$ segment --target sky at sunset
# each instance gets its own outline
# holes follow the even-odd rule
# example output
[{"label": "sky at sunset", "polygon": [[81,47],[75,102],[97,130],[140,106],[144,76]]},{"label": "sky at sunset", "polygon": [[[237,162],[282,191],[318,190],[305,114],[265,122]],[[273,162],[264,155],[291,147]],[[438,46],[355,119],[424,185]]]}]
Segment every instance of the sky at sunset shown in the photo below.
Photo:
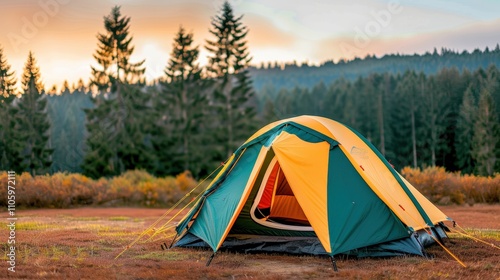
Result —
[{"label": "sky at sunset", "polygon": [[[248,45],[255,65],[270,61],[289,62],[294,61],[318,64],[327,60],[337,61],[342,58],[365,57],[368,53],[380,56],[390,53],[412,54],[432,51],[435,46],[439,51],[442,47],[458,51],[491,48],[500,42],[500,0],[460,0],[452,1],[430,0],[370,0],[348,1],[333,0],[317,1],[289,0],[231,0],[235,15],[244,15],[242,22],[249,28]],[[212,39],[208,31],[211,19],[220,10],[223,0],[141,0],[1,0],[0,5],[0,43],[8,62],[19,78],[29,51],[33,51],[40,67],[43,81],[47,89],[55,84],[59,89],[65,79],[74,84],[81,77],[86,83],[90,76],[90,65],[95,64],[93,57],[97,44],[96,34],[104,32],[103,17],[109,14],[113,6],[120,5],[122,14],[131,17],[130,29],[135,47],[133,61],[145,59],[146,79],[151,80],[162,75],[170,52],[173,38],[180,25],[194,33],[195,44],[203,46],[206,39]],[[207,53],[201,47],[200,64],[205,63]]]}]

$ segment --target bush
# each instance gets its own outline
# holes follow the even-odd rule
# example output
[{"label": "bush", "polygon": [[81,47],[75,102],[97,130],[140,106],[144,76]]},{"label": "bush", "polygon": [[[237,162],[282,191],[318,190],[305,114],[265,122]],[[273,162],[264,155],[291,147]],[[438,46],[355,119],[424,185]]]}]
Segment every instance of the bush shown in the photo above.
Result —
[{"label": "bush", "polygon": [[[136,206],[159,207],[172,205],[181,199],[198,184],[188,170],[174,177],[157,178],[142,170],[130,170],[119,176],[107,179],[103,178],[94,180],[79,174],[57,173],[50,176],[46,175],[33,177],[28,173],[16,174],[16,206],[22,207],[45,208],[63,208],[87,205],[120,206]],[[495,177],[481,177],[447,172],[443,167],[429,167],[422,169],[405,167],[400,173],[424,195],[434,203],[443,204],[453,203],[461,205],[467,203],[471,206],[475,203],[500,203],[500,175],[496,173]],[[0,196],[7,198],[7,172],[0,172],[0,182],[3,186],[0,190]],[[200,186],[190,197],[195,197],[205,186]],[[5,198],[0,201],[0,206],[6,207],[8,202]]]},{"label": "bush", "polygon": [[404,177],[424,195],[434,203],[446,204],[448,202],[461,205],[465,203],[472,205],[475,203],[500,203],[500,174],[497,174],[493,177],[482,177],[471,175],[463,175],[458,172],[452,173],[447,171],[442,167],[428,167],[423,169],[406,167],[400,172]]},{"label": "bush", "polygon": [[[122,206],[142,206],[153,207],[168,206],[174,204],[197,184],[189,171],[182,173],[175,177],[156,178],[143,170],[132,170],[114,178],[93,180],[80,174],[56,173],[50,176],[44,175],[33,177],[28,173],[16,174],[16,206],[22,207],[45,208],[63,208],[87,205]],[[3,186],[7,186],[7,172],[0,172],[0,181]],[[7,187],[2,187],[0,191],[2,197],[7,197]],[[0,200],[0,206],[7,206],[7,199]]]}]

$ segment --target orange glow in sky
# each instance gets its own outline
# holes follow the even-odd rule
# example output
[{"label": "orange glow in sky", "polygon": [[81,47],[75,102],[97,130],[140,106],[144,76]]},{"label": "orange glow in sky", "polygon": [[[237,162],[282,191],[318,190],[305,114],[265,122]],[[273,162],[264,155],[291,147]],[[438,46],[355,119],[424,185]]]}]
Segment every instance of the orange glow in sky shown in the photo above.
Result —
[{"label": "orange glow in sky", "polygon": [[[282,0],[271,1],[257,0],[231,0],[235,15],[244,15],[242,22],[250,29],[247,38],[254,65],[258,65],[262,62],[289,62],[293,61],[317,64],[327,60],[337,61],[342,58],[365,57],[368,53],[380,56],[389,53],[411,54],[432,51],[435,47],[439,50],[443,47],[459,51],[492,48],[500,41],[500,13],[500,1],[484,0],[475,1],[463,0],[454,2],[426,0],[421,1],[401,0],[359,0],[355,4],[337,0],[314,1]],[[136,62],[145,58],[146,78],[150,81],[161,76],[166,65],[174,36],[180,25],[194,33],[195,44],[200,46],[200,63],[205,64],[207,53],[203,48],[205,40],[212,39],[208,31],[212,17],[218,13],[223,1],[183,0],[168,1],[152,0],[139,1],[125,0],[91,0],[87,1],[69,0],[2,0],[0,4],[0,43],[8,62],[16,73],[19,81],[29,50],[34,51],[46,89],[50,89],[54,85],[60,88],[64,80],[75,84],[81,77],[86,83],[90,76],[90,66],[95,64],[93,57],[97,44],[96,34],[104,32],[103,17],[109,14],[113,6],[120,5],[122,14],[131,17],[130,28],[135,48],[133,57]]]}]

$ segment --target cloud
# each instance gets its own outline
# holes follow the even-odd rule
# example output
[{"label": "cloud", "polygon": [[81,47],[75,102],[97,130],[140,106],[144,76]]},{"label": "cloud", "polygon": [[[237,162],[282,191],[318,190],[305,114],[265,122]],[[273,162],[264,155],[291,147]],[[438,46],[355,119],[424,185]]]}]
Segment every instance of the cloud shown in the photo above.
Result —
[{"label": "cloud", "polygon": [[266,47],[286,48],[287,47],[294,43],[297,38],[289,34],[285,33],[281,31],[275,26],[272,23],[269,19],[261,16],[253,16],[251,17],[244,17],[242,21],[244,25],[248,26],[249,32],[247,38],[248,43],[255,48]]},{"label": "cloud", "polygon": [[487,45],[491,48],[495,46],[500,40],[497,35],[500,34],[500,20],[491,20],[493,21],[469,24],[456,29],[447,30],[428,33],[415,34],[408,36],[403,35],[389,38],[379,37],[368,38],[368,42],[363,46],[356,45],[354,36],[339,37],[322,41],[314,54],[314,59],[321,61],[333,59],[337,61],[341,58],[345,58],[352,59],[354,56],[363,57],[369,54],[374,54],[380,57],[385,54],[394,53],[409,54],[431,52],[436,47],[439,51],[442,47],[459,51],[466,50],[471,51],[477,48],[484,49]]}]

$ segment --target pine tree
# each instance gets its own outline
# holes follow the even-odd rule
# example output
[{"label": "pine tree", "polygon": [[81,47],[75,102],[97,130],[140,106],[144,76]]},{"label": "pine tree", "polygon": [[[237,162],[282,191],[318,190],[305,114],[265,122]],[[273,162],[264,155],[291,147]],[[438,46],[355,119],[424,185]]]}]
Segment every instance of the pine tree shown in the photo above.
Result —
[{"label": "pine tree", "polygon": [[94,177],[117,175],[129,169],[143,168],[150,171],[153,167],[153,155],[148,143],[147,134],[150,115],[148,109],[149,96],[143,92],[141,87],[143,82],[142,76],[145,70],[141,65],[145,62],[131,63],[130,58],[135,48],[131,44],[132,38],[129,34],[129,26],[130,18],[121,15],[120,8],[116,5],[108,16],[104,17],[105,34],[98,34],[98,48],[94,57],[101,68],[92,67],[92,75],[91,84],[97,88],[101,94],[95,98],[95,108],[86,110],[88,135],[87,142],[88,151],[82,167],[85,174]]},{"label": "pine tree", "polygon": [[437,94],[435,99],[441,111],[437,114],[438,128],[441,132],[438,138],[436,152],[436,165],[442,166],[446,166],[450,171],[454,171],[458,169],[455,163],[457,162],[456,157],[457,153],[455,149],[454,141],[456,132],[457,122],[463,95],[467,88],[469,83],[467,73],[462,73],[462,75],[456,67],[447,69],[447,68],[441,70],[431,79],[435,81],[436,89],[440,94]]},{"label": "pine tree", "polygon": [[417,93],[419,92],[418,85],[418,75],[413,71],[407,71],[399,80],[395,90],[398,94],[393,96],[392,101],[392,110],[390,111],[391,123],[392,145],[395,156],[394,165],[401,167],[410,165],[415,168],[419,166],[417,147],[418,148],[417,138],[418,120],[418,106]]},{"label": "pine tree", "polygon": [[428,153],[425,160],[429,166],[436,166],[437,155],[441,153],[447,149],[447,144],[444,135],[446,131],[447,121],[451,113],[451,97],[440,87],[435,84],[438,82],[434,77],[426,78],[422,74],[419,78],[419,97],[422,104],[420,111],[423,119],[422,124],[423,136],[421,140],[425,143],[426,150]]},{"label": "pine tree", "polygon": [[[488,85],[494,101],[494,103],[496,107],[500,106],[500,72],[498,68],[493,64],[492,64],[486,69],[486,73],[488,81]],[[500,110],[497,109],[497,118],[499,118],[500,120]]]},{"label": "pine tree", "polygon": [[279,105],[280,106],[274,108],[278,119],[282,119],[294,116],[293,113],[293,102],[291,92],[285,88],[281,88],[283,89],[280,89],[277,95],[274,103]]},{"label": "pine tree", "polygon": [[365,137],[377,146],[378,146],[378,136],[377,109],[377,94],[380,94],[378,89],[381,79],[380,75],[371,75],[365,78],[359,77],[354,84],[355,91],[353,94],[358,97],[355,100],[357,106],[356,111],[356,124],[355,128],[361,132]]},{"label": "pine tree", "polygon": [[83,80],[80,78],[78,81],[77,85],[75,89],[75,91],[79,92],[84,93],[88,90],[87,89],[85,85]]},{"label": "pine tree", "polygon": [[264,102],[264,106],[263,111],[261,116],[262,120],[262,125],[266,125],[270,123],[278,120],[277,114],[274,103],[270,98],[266,96]]},{"label": "pine tree", "polygon": [[89,95],[82,91],[76,91],[70,92],[68,88],[60,94],[62,95],[49,96],[47,106],[49,119],[51,123],[51,141],[54,148],[53,157],[53,162],[51,168],[51,173],[65,171],[76,173],[82,173],[81,165],[83,161],[85,140],[87,132],[85,126],[85,116],[84,109],[92,107],[92,102]]},{"label": "pine tree", "polygon": [[[144,169],[150,171],[154,169],[155,158],[148,140],[151,129],[149,126],[152,121],[147,102],[148,96],[143,93],[141,89],[134,85],[121,84],[121,91],[123,103],[116,102],[116,99],[107,99],[100,95],[96,97],[96,102],[97,106],[92,109],[85,110],[87,117],[87,129],[89,133],[86,143],[88,150],[85,156],[82,168],[85,174],[93,178],[97,178],[101,176],[111,176],[118,175],[127,170],[140,169]],[[121,110],[120,106],[124,106],[125,110]]]},{"label": "pine tree", "polygon": [[19,172],[23,171],[21,155],[22,145],[22,140],[20,137],[19,125],[17,117],[16,118],[18,109],[13,104],[16,97],[15,86],[17,81],[14,76],[14,72],[10,70],[10,66],[3,54],[3,48],[0,47],[0,170],[13,170]]},{"label": "pine tree", "polygon": [[198,59],[199,51],[197,46],[193,46],[193,33],[186,33],[185,29],[180,27],[174,41],[168,64],[165,70],[166,80],[162,83],[163,91],[158,97],[157,108],[159,115],[153,143],[158,153],[159,166],[158,175],[179,174],[186,169],[197,175],[202,167],[204,158],[201,149],[203,145],[202,138],[204,134],[202,131],[206,117],[206,108],[207,101],[205,89],[206,82],[201,78],[201,70],[196,61]]},{"label": "pine tree", "polygon": [[115,6],[109,15],[104,17],[104,24],[106,31],[104,34],[100,33],[97,35],[98,43],[98,49],[94,55],[94,57],[101,68],[91,67],[92,71],[92,75],[91,84],[97,86],[99,91],[105,92],[109,90],[113,92],[119,89],[119,84],[134,84],[140,82],[145,70],[142,66],[145,60],[135,63],[131,63],[130,58],[135,48],[130,44],[133,38],[129,33],[129,26],[130,18],[121,15],[120,6]]},{"label": "pine tree", "polygon": [[476,164],[475,169],[476,167],[475,174],[486,176],[490,176],[494,173],[498,155],[497,148],[499,140],[499,126],[494,102],[488,87],[487,85],[481,92],[478,105],[478,112],[474,127],[474,131],[472,149],[472,155]]},{"label": "pine tree", "polygon": [[15,86],[17,81],[14,76],[14,72],[10,70],[11,66],[8,63],[3,53],[3,49],[0,45],[0,97],[5,98],[1,100],[6,102],[6,99],[11,100],[15,97]]},{"label": "pine tree", "polygon": [[207,70],[209,77],[213,78],[215,82],[213,95],[211,101],[215,110],[214,129],[216,133],[213,138],[216,143],[222,143],[218,146],[220,154],[218,160],[226,158],[245,140],[254,129],[255,105],[255,99],[247,67],[251,59],[246,44],[245,38],[248,32],[247,28],[241,22],[242,16],[236,18],[230,5],[226,0],[223,5],[219,15],[215,16],[212,21],[210,32],[216,39],[207,41],[206,49],[210,52]]},{"label": "pine tree", "polygon": [[61,88],[61,91],[60,91],[62,95],[65,94],[69,93],[70,91],[70,89],[69,84],[67,80],[64,80],[63,84]]},{"label": "pine tree", "polygon": [[382,81],[380,87],[380,91],[378,94],[377,105],[377,120],[379,129],[379,133],[380,143],[379,150],[381,151],[382,155],[387,156],[391,155],[389,147],[388,148],[386,143],[390,141],[390,137],[388,131],[386,127],[388,123],[388,111],[390,110],[389,103],[390,97],[394,91],[394,77],[388,73],[385,73],[382,77]]},{"label": "pine tree", "polygon": [[47,97],[43,90],[43,86],[40,80],[40,71],[36,63],[34,55],[30,52],[26,63],[22,77],[22,87],[23,93],[18,105],[19,109],[18,114],[21,128],[25,142],[22,154],[23,162],[26,166],[26,170],[32,174],[32,176],[48,172],[51,162],[50,158],[52,154],[53,150],[49,148],[49,135],[50,125],[48,120],[46,107],[47,103]]},{"label": "pine tree", "polygon": [[347,124],[351,126],[355,123],[355,112],[353,98],[351,98],[352,94],[351,90],[352,84],[345,79],[341,78],[336,81],[329,89],[324,101],[324,107],[329,108],[324,116],[328,117]]},{"label": "pine tree", "polygon": [[313,87],[311,91],[311,97],[315,100],[314,105],[313,114],[316,115],[323,116],[328,109],[330,108],[326,108],[324,102],[327,92],[328,91],[325,84],[321,81],[321,82]]},{"label": "pine tree", "polygon": [[478,111],[471,87],[469,87],[464,94],[464,95],[458,118],[455,139],[455,149],[457,152],[457,162],[456,164],[461,171],[466,174],[471,174],[474,170],[474,162],[472,154],[473,135],[475,122]]}]

